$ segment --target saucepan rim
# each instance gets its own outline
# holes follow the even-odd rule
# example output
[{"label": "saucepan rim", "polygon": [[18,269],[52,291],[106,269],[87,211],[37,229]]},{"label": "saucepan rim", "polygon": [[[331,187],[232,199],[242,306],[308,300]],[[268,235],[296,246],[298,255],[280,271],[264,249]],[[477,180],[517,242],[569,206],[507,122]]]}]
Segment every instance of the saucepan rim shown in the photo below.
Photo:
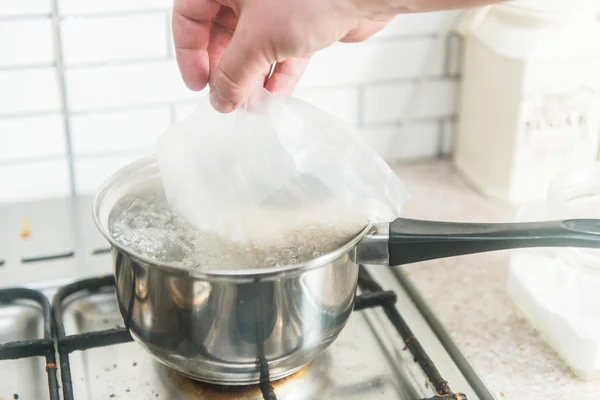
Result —
[{"label": "saucepan rim", "polygon": [[105,198],[111,191],[115,189],[124,176],[138,171],[143,167],[147,167],[156,164],[155,154],[150,154],[128,164],[111,175],[102,183],[97,191],[93,201],[93,216],[94,222],[102,235],[107,239],[111,246],[136,261],[146,265],[163,269],[176,274],[185,274],[199,278],[229,278],[234,279],[263,278],[293,273],[299,273],[321,267],[337,259],[341,256],[351,251],[371,230],[372,224],[368,225],[345,244],[332,251],[323,254],[318,257],[306,262],[281,266],[261,268],[252,268],[205,270],[194,267],[178,266],[171,263],[154,260],[124,247],[115,241],[108,229],[108,217],[104,222],[101,213]]}]

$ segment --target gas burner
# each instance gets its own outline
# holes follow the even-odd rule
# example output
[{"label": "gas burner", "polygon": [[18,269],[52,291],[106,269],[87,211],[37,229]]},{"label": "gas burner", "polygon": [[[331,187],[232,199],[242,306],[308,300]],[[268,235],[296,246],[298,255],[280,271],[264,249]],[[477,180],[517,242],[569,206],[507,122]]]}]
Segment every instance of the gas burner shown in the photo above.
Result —
[{"label": "gas burner", "polygon": [[290,375],[274,382],[266,381],[266,385],[232,386],[225,386],[202,383],[186,377],[161,365],[162,372],[161,377],[167,377],[165,386],[171,386],[176,387],[178,391],[187,397],[199,400],[214,400],[237,398],[250,400],[277,399],[276,393],[280,393],[280,397],[286,396],[282,393],[312,393],[316,396],[326,386],[322,374],[318,374],[321,368],[320,362],[313,363]]}]

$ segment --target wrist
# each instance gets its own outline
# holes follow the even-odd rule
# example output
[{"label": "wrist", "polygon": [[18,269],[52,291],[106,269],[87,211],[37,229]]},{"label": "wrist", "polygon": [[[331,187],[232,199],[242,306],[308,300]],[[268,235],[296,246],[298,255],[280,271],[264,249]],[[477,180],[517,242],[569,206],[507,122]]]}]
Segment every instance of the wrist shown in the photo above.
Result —
[{"label": "wrist", "polygon": [[362,18],[370,18],[385,17],[392,18],[399,14],[414,11],[414,9],[418,8],[418,0],[349,0],[354,8]]}]

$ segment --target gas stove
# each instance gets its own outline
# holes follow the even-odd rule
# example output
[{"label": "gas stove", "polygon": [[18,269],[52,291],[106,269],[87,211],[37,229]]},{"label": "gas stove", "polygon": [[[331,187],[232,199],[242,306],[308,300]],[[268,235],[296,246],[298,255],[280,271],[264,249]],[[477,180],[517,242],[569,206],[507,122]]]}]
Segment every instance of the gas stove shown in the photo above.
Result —
[{"label": "gas stove", "polygon": [[310,364],[287,378],[271,382],[265,370],[260,385],[228,387],[200,383],[182,376],[161,365],[133,341],[121,318],[115,297],[108,244],[96,230],[91,217],[91,199],[82,197],[0,207],[0,218],[4,225],[0,233],[0,346],[0,399],[94,400],[99,399],[254,399],[258,400],[397,399],[455,399],[495,399],[471,367],[400,268],[383,268],[379,266],[361,266],[358,294],[353,315],[333,345]]}]

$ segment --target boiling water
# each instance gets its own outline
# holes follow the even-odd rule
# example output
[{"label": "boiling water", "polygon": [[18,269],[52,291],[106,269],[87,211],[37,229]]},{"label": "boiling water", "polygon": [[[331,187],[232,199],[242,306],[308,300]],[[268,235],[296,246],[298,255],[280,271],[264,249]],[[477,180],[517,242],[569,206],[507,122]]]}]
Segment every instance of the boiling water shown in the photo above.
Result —
[{"label": "boiling water", "polygon": [[169,263],[176,266],[201,268],[209,270],[271,267],[302,263],[338,248],[353,238],[365,226],[355,221],[350,223],[336,224],[310,225],[286,234],[286,237],[269,244],[259,246],[235,243],[214,234],[200,231],[170,208],[163,192],[145,191],[121,199],[110,212],[108,224],[112,237],[123,247],[151,259]]}]

